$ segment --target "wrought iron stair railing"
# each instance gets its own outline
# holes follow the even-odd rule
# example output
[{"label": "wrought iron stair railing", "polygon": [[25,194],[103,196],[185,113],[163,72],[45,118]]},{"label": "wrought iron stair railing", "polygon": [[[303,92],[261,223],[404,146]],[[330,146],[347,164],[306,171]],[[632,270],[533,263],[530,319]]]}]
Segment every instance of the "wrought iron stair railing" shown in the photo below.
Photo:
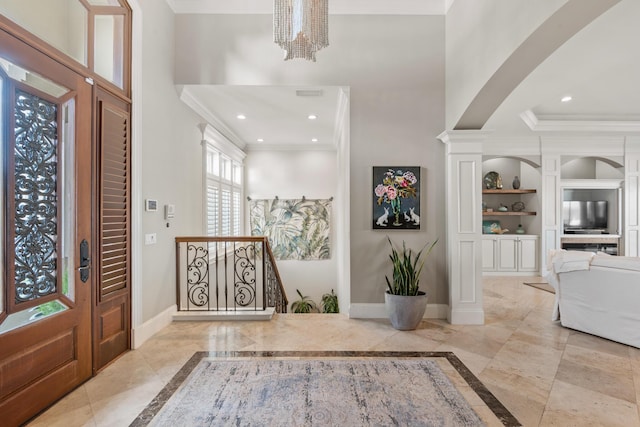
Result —
[{"label": "wrought iron stair railing", "polygon": [[178,311],[203,312],[264,311],[271,307],[278,313],[286,313],[288,301],[271,248],[266,237],[236,237],[176,237],[176,299]]}]

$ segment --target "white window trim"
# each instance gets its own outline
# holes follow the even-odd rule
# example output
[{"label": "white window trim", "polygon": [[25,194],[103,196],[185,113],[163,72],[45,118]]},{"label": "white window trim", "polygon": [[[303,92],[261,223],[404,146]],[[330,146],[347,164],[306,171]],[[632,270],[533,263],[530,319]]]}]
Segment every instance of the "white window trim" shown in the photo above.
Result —
[{"label": "white window trim", "polygon": [[[246,153],[232,143],[223,135],[210,125],[206,125],[203,132],[202,149],[202,168],[203,190],[203,235],[208,235],[208,185],[211,179],[208,174],[207,167],[207,154],[210,149],[217,151],[221,157],[230,160],[231,164],[231,179],[228,180],[221,176],[216,181],[221,191],[223,186],[231,189],[231,198],[230,202],[233,210],[233,194],[235,189],[240,189],[240,201],[239,205],[240,209],[239,224],[240,234],[244,233],[244,219],[245,211],[243,202],[245,181],[244,172],[244,160]],[[240,185],[233,183],[233,163],[238,163],[242,169],[241,180]],[[233,221],[230,225],[230,234],[233,234]]]}]

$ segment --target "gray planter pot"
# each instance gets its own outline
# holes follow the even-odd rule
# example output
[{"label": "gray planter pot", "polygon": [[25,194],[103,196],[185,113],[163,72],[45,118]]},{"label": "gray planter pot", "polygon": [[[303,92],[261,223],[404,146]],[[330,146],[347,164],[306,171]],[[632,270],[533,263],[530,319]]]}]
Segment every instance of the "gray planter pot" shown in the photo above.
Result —
[{"label": "gray planter pot", "polygon": [[402,330],[415,330],[423,318],[426,309],[427,301],[427,297],[426,293],[419,291],[418,295],[414,296],[393,295],[385,292],[385,306],[392,325],[395,329]]}]

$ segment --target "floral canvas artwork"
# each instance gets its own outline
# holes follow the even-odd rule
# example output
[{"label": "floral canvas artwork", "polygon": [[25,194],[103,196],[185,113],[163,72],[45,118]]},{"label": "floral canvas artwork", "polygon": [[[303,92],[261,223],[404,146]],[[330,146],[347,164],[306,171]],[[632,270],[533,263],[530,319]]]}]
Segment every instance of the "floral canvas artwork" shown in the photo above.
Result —
[{"label": "floral canvas artwork", "polygon": [[277,260],[315,260],[330,259],[330,232],[331,200],[287,199],[250,200],[250,218],[251,236],[267,236],[273,253]]},{"label": "floral canvas artwork", "polygon": [[373,167],[373,229],[420,229],[420,166],[410,167]]}]

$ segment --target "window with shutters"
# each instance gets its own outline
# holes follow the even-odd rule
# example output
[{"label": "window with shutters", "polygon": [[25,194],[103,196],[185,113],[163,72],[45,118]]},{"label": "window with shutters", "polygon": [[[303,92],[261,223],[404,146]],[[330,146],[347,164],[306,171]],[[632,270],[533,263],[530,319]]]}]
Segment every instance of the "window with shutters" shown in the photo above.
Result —
[{"label": "window with shutters", "polygon": [[236,159],[209,143],[205,143],[206,172],[206,192],[205,196],[206,202],[206,234],[210,236],[241,236],[243,231],[242,222],[243,215],[242,202],[243,185],[242,178],[242,167],[241,159]]}]

